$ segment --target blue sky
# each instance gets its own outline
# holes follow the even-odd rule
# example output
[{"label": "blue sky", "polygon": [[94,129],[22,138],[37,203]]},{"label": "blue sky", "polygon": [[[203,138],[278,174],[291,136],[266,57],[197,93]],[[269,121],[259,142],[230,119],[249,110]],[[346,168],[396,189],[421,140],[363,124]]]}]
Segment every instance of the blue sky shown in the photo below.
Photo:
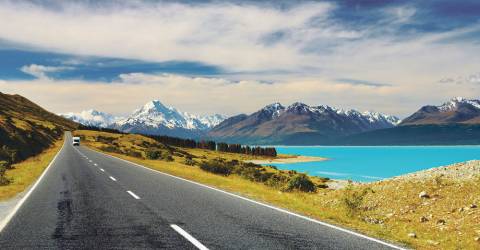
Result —
[{"label": "blue sky", "polygon": [[480,36],[480,1],[432,1],[352,1],[229,1],[75,1],[34,0],[28,1],[0,1],[0,91],[22,94],[55,112],[79,111],[92,108],[116,114],[126,114],[150,99],[160,99],[166,103],[194,113],[216,113],[233,114],[253,111],[271,102],[279,101],[287,105],[295,101],[301,101],[313,105],[327,104],[339,107],[378,111],[404,117],[425,104],[440,104],[454,96],[479,97]]}]

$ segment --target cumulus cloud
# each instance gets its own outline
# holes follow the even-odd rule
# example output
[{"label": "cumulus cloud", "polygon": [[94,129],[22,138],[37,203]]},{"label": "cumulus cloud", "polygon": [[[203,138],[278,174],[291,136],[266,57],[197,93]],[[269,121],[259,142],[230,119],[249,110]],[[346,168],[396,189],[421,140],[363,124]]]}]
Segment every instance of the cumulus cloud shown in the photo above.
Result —
[{"label": "cumulus cloud", "polygon": [[[333,5],[326,3],[309,3],[286,9],[261,6],[224,3],[201,4],[197,5],[164,2],[158,3],[142,3],[135,6],[92,9],[85,5],[63,4],[61,10],[53,10],[23,3],[4,2],[0,3],[0,38],[20,43],[30,44],[40,48],[77,54],[130,58],[157,61],[181,60],[196,61],[233,68],[237,70],[255,70],[273,67],[285,69],[305,65],[310,57],[299,53],[303,43],[319,36],[344,36],[345,31],[339,30],[332,24],[313,27],[309,23],[312,18],[325,18]],[[285,41],[267,46],[261,43],[263,37],[278,31],[286,31],[290,34]],[[273,56],[276,63],[271,65]]]},{"label": "cumulus cloud", "polygon": [[[159,99],[190,112],[235,114],[242,112],[251,112],[268,103],[280,101],[286,104],[296,101],[302,101],[312,105],[328,104],[344,108],[369,109],[402,116],[410,114],[422,105],[442,102],[453,96],[478,97],[480,93],[479,84],[462,84],[453,88],[447,84],[438,86],[439,73],[449,76],[468,76],[473,72],[477,72],[480,65],[480,44],[458,39],[479,30],[478,23],[471,26],[433,32],[410,32],[409,27],[415,27],[419,10],[412,6],[399,6],[383,9],[379,19],[356,26],[344,23],[334,16],[339,6],[332,2],[302,2],[283,8],[269,4],[206,2],[200,4],[146,1],[121,2],[114,1],[110,4],[92,6],[64,1],[58,3],[55,9],[19,1],[0,1],[0,39],[40,50],[60,52],[76,55],[136,59],[158,62],[173,61],[193,61],[221,68],[225,73],[212,78],[162,74],[144,74],[140,73],[122,74],[113,83],[54,80],[47,77],[62,69],[43,65],[27,66],[22,70],[39,78],[29,82],[0,82],[2,90],[24,94],[55,112],[79,111],[92,106],[119,114],[129,112],[150,99]],[[68,66],[86,63],[76,60],[62,64]]]},{"label": "cumulus cloud", "polygon": [[[432,92],[431,87],[412,84],[402,88],[394,86],[382,87],[376,87],[343,83],[328,79],[308,78],[265,84],[259,81],[251,80],[232,80],[224,78],[195,77],[171,74],[148,74],[135,73],[122,75],[117,82],[86,82],[79,80],[63,80],[41,79],[30,81],[8,81],[0,82],[0,89],[4,92],[21,94],[42,105],[49,110],[57,113],[76,112],[93,107],[99,110],[112,113],[116,115],[126,115],[148,101],[156,99],[191,113],[204,114],[220,113],[228,115],[253,112],[266,105],[277,101],[287,105],[299,101],[312,105],[326,104],[342,108],[353,108],[361,110],[371,110],[404,117],[414,112],[421,106],[431,103],[440,103],[452,96],[474,97],[475,93],[466,87],[457,88],[452,92],[448,86],[436,87],[436,91]],[[429,98],[419,98],[417,96],[429,96]]]},{"label": "cumulus cloud", "polygon": [[59,66],[48,66],[33,64],[29,65],[21,66],[20,70],[25,73],[33,76],[40,79],[47,79],[48,77],[47,73],[52,73],[67,70],[72,69],[71,67]]}]

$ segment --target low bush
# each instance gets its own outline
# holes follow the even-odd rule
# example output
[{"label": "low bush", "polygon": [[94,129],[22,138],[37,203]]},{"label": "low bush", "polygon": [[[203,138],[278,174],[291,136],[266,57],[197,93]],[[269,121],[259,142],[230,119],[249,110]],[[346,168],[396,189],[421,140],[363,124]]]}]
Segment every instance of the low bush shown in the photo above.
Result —
[{"label": "low bush", "polygon": [[142,158],[142,154],[139,152],[131,149],[127,149],[125,152],[126,155],[137,158]]},{"label": "low bush", "polygon": [[111,146],[103,146],[99,148],[101,149],[100,150],[107,152],[109,152],[121,154],[123,153],[122,151],[117,148],[119,147]]},{"label": "low bush", "polygon": [[285,186],[285,191],[291,191],[296,190],[304,192],[314,192],[316,191],[316,187],[315,185],[306,174],[297,174],[290,178],[288,182],[286,188]]},{"label": "low bush", "polygon": [[219,160],[212,160],[208,161],[204,161],[200,164],[200,168],[205,171],[210,172],[216,174],[227,176],[231,174],[232,172],[232,167]]},{"label": "low bush", "polygon": [[162,154],[161,158],[165,161],[172,162],[170,161],[174,161],[174,159],[171,152],[167,151],[164,151]]},{"label": "low bush", "polygon": [[2,186],[10,184],[11,180],[6,177],[5,175],[8,164],[9,165],[7,161],[0,161],[0,186]]},{"label": "low bush", "polygon": [[159,150],[150,148],[145,151],[145,154],[146,158],[152,160],[156,160],[160,158],[161,156],[161,151]]},{"label": "low bush", "polygon": [[193,157],[187,156],[185,158],[184,164],[189,166],[193,166],[197,163],[191,158]]},{"label": "low bush", "polygon": [[346,209],[349,216],[353,216],[357,214],[361,211],[361,207],[363,203],[365,197],[371,189],[357,189],[359,190],[354,189],[352,185],[350,184],[351,185],[347,186],[345,194],[342,200],[343,203]]}]

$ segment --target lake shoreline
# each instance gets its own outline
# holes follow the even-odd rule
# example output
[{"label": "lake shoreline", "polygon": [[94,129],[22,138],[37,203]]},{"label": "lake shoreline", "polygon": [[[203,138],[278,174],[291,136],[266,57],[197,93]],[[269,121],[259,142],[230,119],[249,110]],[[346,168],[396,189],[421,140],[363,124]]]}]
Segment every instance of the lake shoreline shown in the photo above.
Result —
[{"label": "lake shoreline", "polygon": [[313,156],[293,155],[288,155],[288,157],[271,159],[259,160],[249,160],[244,162],[248,162],[262,165],[271,164],[289,164],[296,163],[313,162],[317,162],[329,160],[328,158],[322,157]]}]

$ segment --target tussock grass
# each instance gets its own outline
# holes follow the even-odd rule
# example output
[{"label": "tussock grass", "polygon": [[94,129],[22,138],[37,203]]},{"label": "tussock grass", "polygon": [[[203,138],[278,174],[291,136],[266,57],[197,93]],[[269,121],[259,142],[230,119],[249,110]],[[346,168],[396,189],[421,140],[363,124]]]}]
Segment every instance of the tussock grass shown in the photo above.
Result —
[{"label": "tussock grass", "polygon": [[[294,192],[283,192],[277,188],[250,181],[237,175],[222,176],[204,171],[198,167],[185,165],[185,158],[174,155],[174,161],[170,162],[128,156],[124,154],[107,152],[112,155],[163,172],[201,183],[273,205],[317,219],[361,232],[367,235],[396,242],[415,249],[480,249],[480,242],[475,240],[480,234],[480,208],[469,208],[473,203],[480,207],[480,177],[467,179],[443,178],[433,175],[418,179],[396,179],[364,184],[353,184],[344,189],[334,190],[318,188],[316,193]],[[193,160],[209,160],[221,157],[229,160],[248,160],[249,156],[198,149],[180,149],[194,156]],[[122,138],[118,135],[103,134],[93,131],[76,131],[77,134],[93,137],[99,135],[116,137],[121,148],[140,149],[144,139],[136,134]],[[96,141],[87,141],[88,145],[96,151],[106,144]],[[425,190],[431,198],[420,198],[419,193]],[[409,233],[416,233],[416,238],[409,237]],[[318,179],[310,176],[317,184]]]},{"label": "tussock grass", "polygon": [[13,165],[13,169],[8,169],[5,174],[7,178],[11,181],[10,184],[4,186],[0,186],[0,200],[6,200],[13,197],[19,193],[23,192],[24,190],[35,182],[49,164],[53,158],[60,149],[64,141],[57,141],[53,146],[47,149],[40,154],[29,158],[19,163]]}]

